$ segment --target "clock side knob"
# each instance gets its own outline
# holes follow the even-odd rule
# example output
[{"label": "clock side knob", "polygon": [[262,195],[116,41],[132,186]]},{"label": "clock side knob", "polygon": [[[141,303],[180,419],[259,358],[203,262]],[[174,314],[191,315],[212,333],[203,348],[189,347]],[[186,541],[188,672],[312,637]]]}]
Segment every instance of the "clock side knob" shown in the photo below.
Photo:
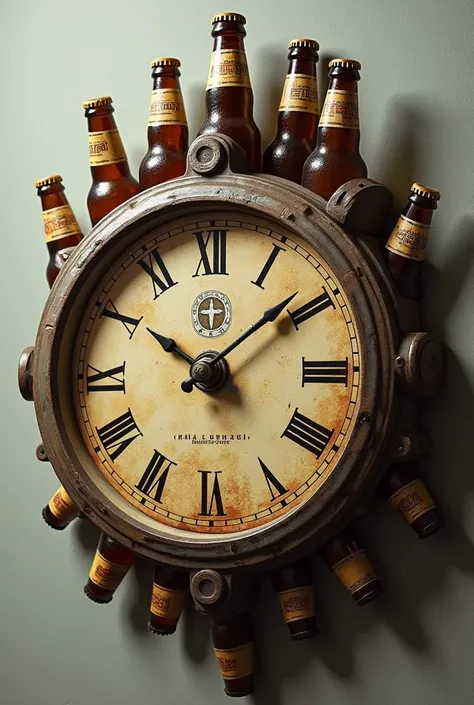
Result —
[{"label": "clock side knob", "polygon": [[28,401],[33,401],[33,374],[32,372],[34,356],[34,346],[29,346],[25,348],[20,357],[18,367],[18,384],[20,392],[23,398]]},{"label": "clock side knob", "polygon": [[426,332],[408,333],[402,341],[398,355],[395,361],[397,371],[409,387],[423,396],[430,396],[436,393],[440,388],[443,380],[444,362],[444,351],[442,343],[431,334]]},{"label": "clock side knob", "polygon": [[223,602],[227,596],[227,584],[221,575],[216,571],[204,569],[195,573],[191,580],[190,587],[193,598],[202,605],[213,605],[219,602]]},{"label": "clock side knob", "polygon": [[247,163],[245,154],[240,146],[227,136],[220,134],[211,135],[203,135],[196,138],[189,148],[187,160],[187,170],[186,175],[190,175],[212,176],[218,173],[222,173],[228,167],[232,173],[245,173],[247,170]]}]

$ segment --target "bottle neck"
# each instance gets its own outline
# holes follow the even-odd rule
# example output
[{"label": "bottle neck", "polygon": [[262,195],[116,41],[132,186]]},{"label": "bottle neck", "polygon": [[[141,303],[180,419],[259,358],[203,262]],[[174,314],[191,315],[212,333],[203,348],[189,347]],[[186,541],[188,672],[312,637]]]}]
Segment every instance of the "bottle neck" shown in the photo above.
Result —
[{"label": "bottle neck", "polygon": [[111,181],[131,176],[127,159],[113,114],[113,108],[105,107],[85,110],[88,122],[90,165],[93,182],[102,181]]},{"label": "bottle neck", "polygon": [[403,215],[411,220],[424,225],[430,225],[433,217],[433,212],[437,206],[436,201],[422,197],[414,193],[409,199],[407,205],[403,211]]},{"label": "bottle neck", "polygon": [[54,253],[63,248],[69,246],[75,246],[81,240],[83,235],[68,201],[61,183],[58,183],[38,188],[38,194],[41,199],[43,214],[44,229],[48,251]]},{"label": "bottle neck", "polygon": [[[307,125],[309,132],[308,137],[314,140],[317,116],[319,112],[316,70],[316,59],[306,56],[296,56],[290,58],[289,66],[281,98],[278,115],[278,133],[290,131],[300,126],[304,129]],[[314,121],[314,128],[310,127]]]},{"label": "bottle neck", "polygon": [[333,151],[343,151],[358,152],[360,139],[358,101],[358,94],[357,79],[353,76],[339,75],[331,76],[326,97],[319,122],[317,143],[318,147],[326,146]]},{"label": "bottle neck", "polygon": [[38,188],[38,195],[40,196],[43,212],[59,206],[70,205],[64,191],[64,186],[60,183],[53,184]]},{"label": "bottle neck", "polygon": [[223,32],[220,32],[214,36],[214,42],[213,51],[226,50],[239,50],[245,52],[244,41],[244,36],[240,33],[236,31],[227,31]]},{"label": "bottle neck", "polygon": [[158,69],[158,74],[155,70],[153,77],[153,91],[151,99],[148,126],[148,142],[150,148],[157,145],[163,148],[178,152],[186,152],[188,147],[188,130],[186,114],[179,79],[179,71],[166,71]]}]

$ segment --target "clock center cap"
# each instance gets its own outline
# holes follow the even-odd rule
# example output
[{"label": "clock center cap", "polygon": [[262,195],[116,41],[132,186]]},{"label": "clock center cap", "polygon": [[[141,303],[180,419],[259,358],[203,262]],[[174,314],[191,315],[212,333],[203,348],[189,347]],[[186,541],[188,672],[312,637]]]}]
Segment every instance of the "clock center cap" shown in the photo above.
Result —
[{"label": "clock center cap", "polygon": [[223,388],[229,376],[229,368],[227,363],[224,358],[212,365],[213,359],[218,355],[217,351],[210,350],[202,353],[198,356],[192,365],[190,371],[190,375],[194,382],[196,387],[202,391],[209,392],[217,391]]}]

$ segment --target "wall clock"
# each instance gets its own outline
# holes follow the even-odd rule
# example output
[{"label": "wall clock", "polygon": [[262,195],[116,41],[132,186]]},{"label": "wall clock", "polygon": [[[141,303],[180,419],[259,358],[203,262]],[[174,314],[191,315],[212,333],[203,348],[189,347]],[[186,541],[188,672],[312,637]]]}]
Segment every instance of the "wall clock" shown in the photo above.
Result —
[{"label": "wall clock", "polygon": [[365,178],[341,186],[328,203],[301,187],[275,177],[245,174],[241,151],[227,136],[200,136],[190,148],[186,176],[133,197],[98,224],[69,258],[46,303],[35,346],[23,354],[19,370],[22,393],[34,400],[43,449],[72,502],[112,540],[159,565],[188,574],[195,606],[214,617],[214,643],[229,694],[244,694],[228,684],[249,670],[249,650],[239,651],[229,667],[229,653],[243,644],[225,644],[219,625],[249,609],[252,577],[319,549],[367,507],[390,462],[418,458],[427,444],[419,428],[420,397],[435,391],[440,382],[442,353],[435,339],[420,331],[418,303],[399,297],[383,263],[377,238],[392,198],[385,187]]}]

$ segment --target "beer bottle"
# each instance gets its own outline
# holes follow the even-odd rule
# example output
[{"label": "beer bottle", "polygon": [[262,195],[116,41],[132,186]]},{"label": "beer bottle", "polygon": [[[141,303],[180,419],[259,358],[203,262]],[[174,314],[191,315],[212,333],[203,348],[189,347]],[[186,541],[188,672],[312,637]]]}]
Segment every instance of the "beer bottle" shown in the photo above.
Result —
[{"label": "beer bottle", "polygon": [[54,175],[36,180],[35,187],[41,200],[46,241],[49,254],[49,260],[46,271],[47,282],[51,288],[60,271],[64,262],[69,256],[73,249],[82,239],[83,235],[64,191],[63,180],[60,175]]},{"label": "beer bottle", "polygon": [[360,154],[359,149],[360,138],[357,83],[360,77],[359,71],[361,67],[360,62],[350,59],[333,59],[329,65],[329,87],[320,117],[317,133],[316,146],[304,165],[302,183],[308,189],[328,200],[339,186],[350,180],[367,177],[367,167]]},{"label": "beer bottle", "polygon": [[91,568],[88,581],[84,589],[86,596],[93,601],[99,603],[109,603],[113,598],[115,592],[130,568],[134,560],[134,553],[103,533],[102,533],[99,540],[96,552]]},{"label": "beer bottle", "polygon": [[85,101],[83,105],[88,122],[89,160],[92,177],[92,184],[87,197],[87,204],[91,220],[93,226],[115,208],[139,192],[139,186],[136,180],[131,175],[125,151],[116,124],[113,114],[114,110],[111,97],[106,96]]},{"label": "beer bottle", "polygon": [[211,640],[224,682],[224,689],[226,694],[232,697],[241,697],[251,694],[254,689],[253,672],[254,668],[253,661],[253,625],[251,616],[247,613],[226,621],[211,620]]},{"label": "beer bottle", "polygon": [[154,634],[167,635],[174,633],[179,619],[189,595],[189,575],[185,572],[173,570],[167,567],[155,565],[153,587],[148,626],[148,630]]},{"label": "beer bottle", "polygon": [[387,263],[398,290],[402,296],[413,299],[419,299],[421,286],[421,269],[425,254],[433,212],[437,207],[437,202],[440,198],[440,192],[414,182],[411,188],[407,204],[386,243],[386,251]]},{"label": "beer bottle", "polygon": [[186,167],[186,158],[188,147],[188,128],[179,79],[180,73],[180,60],[173,58],[159,58],[150,63],[152,68],[153,88],[149,116],[147,133],[149,149],[141,163],[139,173],[139,179],[141,191],[184,174]]},{"label": "beer bottle", "polygon": [[355,538],[346,532],[336,537],[321,550],[321,555],[323,559],[361,607],[380,595],[382,591],[382,586],[366,554],[365,549],[361,548]]},{"label": "beer bottle", "polygon": [[378,491],[418,535],[420,539],[424,539],[432,535],[444,525],[444,521],[428,489],[420,476],[414,463],[408,463],[391,466]]},{"label": "beer bottle", "polygon": [[253,98],[244,46],[245,28],[246,19],[243,15],[231,12],[225,12],[215,16],[212,20],[212,34],[214,42],[206,91],[206,117],[198,134],[213,133],[223,133],[240,145],[247,155],[248,171],[261,171],[261,136],[253,117]]},{"label": "beer bottle", "polygon": [[289,44],[289,66],[283,89],[278,115],[277,133],[274,139],[266,148],[263,158],[263,172],[284,178],[300,184],[304,163],[315,147],[319,111],[316,68],[319,45],[314,39],[294,39]]},{"label": "beer bottle", "polygon": [[271,573],[271,581],[279,601],[281,609],[289,630],[292,640],[300,640],[312,637],[318,632],[314,602],[314,591],[306,565],[302,560]]},{"label": "beer bottle", "polygon": [[68,526],[71,522],[79,516],[79,510],[74,503],[62,485],[51,498],[48,504],[43,508],[42,512],[43,520],[52,528],[58,530],[62,530]]}]

